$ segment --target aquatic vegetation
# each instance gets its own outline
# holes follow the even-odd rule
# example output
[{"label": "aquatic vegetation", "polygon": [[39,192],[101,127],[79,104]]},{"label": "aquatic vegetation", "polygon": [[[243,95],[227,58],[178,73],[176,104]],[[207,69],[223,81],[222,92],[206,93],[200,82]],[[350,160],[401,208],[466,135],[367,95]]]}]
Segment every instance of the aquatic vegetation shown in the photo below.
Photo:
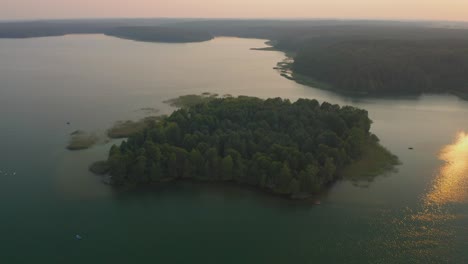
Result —
[{"label": "aquatic vegetation", "polygon": [[[195,95],[195,94],[179,96],[179,97],[171,99],[164,101],[164,103],[166,103],[174,107],[178,107],[178,108],[195,106],[195,105],[209,102],[217,98],[219,95],[213,93],[205,92],[200,95]],[[226,97],[231,97],[231,95],[227,94]]]},{"label": "aquatic vegetation", "polygon": [[[100,135],[99,137],[97,133],[89,133],[82,130],[76,130],[70,134],[71,138],[66,148],[74,151],[87,149],[92,147],[98,143],[108,143],[112,139],[116,139],[127,138],[131,136],[141,132],[148,127],[148,125],[160,120],[165,117],[163,116],[149,116],[139,120],[135,121],[130,120],[124,121],[119,121],[115,123],[112,127],[107,130],[105,135]],[[160,111],[153,108],[144,108],[141,110],[146,111],[157,112]]]},{"label": "aquatic vegetation", "polygon": [[149,124],[163,118],[163,116],[150,116],[137,121],[128,120],[126,121],[119,121],[115,123],[112,127],[107,130],[107,136],[112,139],[127,138],[133,135],[143,131]]},{"label": "aquatic vegetation", "polygon": [[365,147],[361,158],[343,169],[340,173],[345,180],[350,180],[357,186],[366,186],[375,179],[375,177],[385,173],[395,171],[395,165],[401,164],[397,156],[394,155],[384,147],[377,143],[379,141],[371,140]]},{"label": "aquatic vegetation", "polygon": [[126,121],[119,121],[115,123],[112,127],[107,130],[107,135],[111,138],[117,139],[120,138],[125,138],[129,137],[134,134],[144,130],[146,126],[145,122],[141,121],[136,121],[128,120]]},{"label": "aquatic vegetation", "polygon": [[99,137],[94,133],[88,133],[84,131],[80,130],[77,130],[70,134],[71,138],[68,145],[67,144],[67,149],[72,150],[80,150],[87,149],[98,143],[99,139]]},{"label": "aquatic vegetation", "polygon": [[145,107],[138,110],[141,111],[148,115],[153,115],[159,113],[160,111],[159,109],[151,107]]}]

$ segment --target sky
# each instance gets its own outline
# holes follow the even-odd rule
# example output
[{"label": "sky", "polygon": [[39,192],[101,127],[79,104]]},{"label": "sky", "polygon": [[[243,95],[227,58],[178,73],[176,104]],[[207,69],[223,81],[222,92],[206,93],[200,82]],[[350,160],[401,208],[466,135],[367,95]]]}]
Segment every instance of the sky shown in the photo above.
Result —
[{"label": "sky", "polygon": [[310,18],[375,19],[443,20],[468,21],[468,0],[0,0],[0,20],[38,19],[77,18],[93,18],[152,17],[221,18]]}]

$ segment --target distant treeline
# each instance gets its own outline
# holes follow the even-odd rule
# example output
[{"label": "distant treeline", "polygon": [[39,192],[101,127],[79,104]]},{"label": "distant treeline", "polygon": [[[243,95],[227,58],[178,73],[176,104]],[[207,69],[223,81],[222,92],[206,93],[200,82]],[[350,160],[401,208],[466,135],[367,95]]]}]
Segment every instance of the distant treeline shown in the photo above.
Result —
[{"label": "distant treeline", "polygon": [[32,38],[37,37],[60,36],[68,34],[101,34],[113,28],[118,27],[120,23],[112,21],[31,21],[29,22],[8,22],[0,23],[0,38]]},{"label": "distant treeline", "polygon": [[467,96],[468,92],[468,51],[468,23],[410,22],[342,20],[206,20],[160,19],[114,19],[112,20],[75,20],[19,22],[0,23],[0,38],[15,38],[62,35],[66,34],[99,33],[141,41],[168,42],[189,42],[209,40],[214,36],[232,36],[248,38],[260,38],[272,40],[276,48],[296,55],[293,68],[297,80],[309,79],[306,83],[349,93],[382,94],[417,94],[425,92],[450,93]]},{"label": "distant treeline", "polygon": [[169,42],[173,43],[184,42],[197,42],[210,40],[214,37],[208,31],[193,29],[187,29],[175,27],[170,28],[162,26],[174,22],[181,22],[186,20],[180,19],[153,19],[149,20],[141,19],[104,19],[102,20],[64,20],[42,21],[16,22],[8,22],[0,23],[0,38],[28,38],[54,36],[61,36],[69,34],[102,34],[139,41],[156,42]]},{"label": "distant treeline", "polygon": [[107,35],[113,36],[121,38],[147,42],[160,42],[175,43],[198,42],[207,41],[213,39],[213,36],[205,31],[199,30],[192,30],[180,28],[161,27],[159,26],[155,27],[151,26],[141,26],[137,27],[121,27],[109,30],[104,33]]},{"label": "distant treeline", "polygon": [[292,69],[297,80],[309,85],[332,89],[339,92],[376,95],[389,94],[453,93],[464,97],[468,97],[468,31],[466,25],[455,28],[441,28],[435,23],[411,22],[361,21],[325,21],[219,21],[215,23],[208,21],[174,24],[174,26],[181,26],[189,28],[202,28],[216,35],[228,35],[251,38],[263,38],[270,39],[276,48],[294,54],[294,62]]},{"label": "distant treeline", "polygon": [[316,193],[338,178],[340,170],[360,159],[365,149],[370,145],[378,146],[378,139],[369,132],[371,124],[367,111],[348,106],[343,107],[326,103],[319,104],[316,100],[300,99],[294,103],[279,98],[265,100],[249,97],[228,98],[216,99],[184,109],[180,109],[161,121],[153,123],[144,131],[132,136],[119,146],[113,146],[110,150],[105,172],[110,173],[112,184],[143,184],[181,179],[191,179],[203,181],[223,181],[251,185],[272,193],[287,195],[296,195]]}]

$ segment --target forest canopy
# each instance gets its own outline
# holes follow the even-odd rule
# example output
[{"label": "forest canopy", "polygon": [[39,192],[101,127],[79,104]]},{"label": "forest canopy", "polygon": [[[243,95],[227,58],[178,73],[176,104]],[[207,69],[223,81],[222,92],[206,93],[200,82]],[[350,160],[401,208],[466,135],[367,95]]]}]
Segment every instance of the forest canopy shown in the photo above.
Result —
[{"label": "forest canopy", "polygon": [[147,42],[158,42],[179,43],[198,42],[207,41],[213,39],[213,36],[210,34],[201,30],[190,30],[179,28],[160,27],[160,26],[155,27],[149,26],[139,26],[137,27],[119,27],[105,32],[106,35],[113,36],[121,38]]},{"label": "forest canopy", "polygon": [[468,95],[468,41],[455,39],[419,40],[383,39],[361,38],[359,39],[342,39],[325,43],[311,43],[305,46],[298,52],[292,67],[294,73],[304,75],[313,79],[319,83],[325,83],[328,87],[342,92],[364,94],[418,94],[427,92],[438,93],[452,93],[463,96]]},{"label": "forest canopy", "polygon": [[186,108],[179,109],[160,121],[151,123],[144,131],[132,136],[118,146],[114,145],[110,150],[107,163],[112,184],[144,184],[182,179],[190,179],[202,181],[223,181],[250,185],[272,193],[291,196],[317,193],[340,176],[340,171],[360,158],[368,145],[379,146],[377,137],[369,132],[371,124],[367,111],[349,106],[342,107],[324,102],[320,104],[317,100],[300,99],[293,103],[288,100],[278,98],[264,100],[257,98],[243,96],[239,97],[218,98]]}]

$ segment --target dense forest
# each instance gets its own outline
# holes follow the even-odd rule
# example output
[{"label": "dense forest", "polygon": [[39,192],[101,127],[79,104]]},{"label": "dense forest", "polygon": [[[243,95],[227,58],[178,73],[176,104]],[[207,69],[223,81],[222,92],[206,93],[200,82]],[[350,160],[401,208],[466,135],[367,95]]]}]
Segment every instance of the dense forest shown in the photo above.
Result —
[{"label": "dense forest", "polygon": [[156,26],[158,27],[146,26],[141,26],[137,27],[123,27],[115,28],[105,32],[106,35],[113,36],[121,38],[147,42],[156,42],[179,43],[198,42],[207,41],[213,39],[212,35],[204,31],[200,30],[189,30],[181,28],[175,28]]},{"label": "dense forest", "polygon": [[[320,105],[317,100],[300,99],[294,103],[279,98],[263,100],[257,98],[241,96],[236,98],[230,97],[213,99],[207,102],[178,110],[160,121],[151,123],[144,131],[132,136],[118,146],[114,145],[110,150],[107,163],[108,168],[102,171],[109,173],[113,184],[143,184],[181,179],[190,179],[202,181],[223,181],[251,185],[272,193],[284,195],[300,195],[316,193],[338,178],[341,170],[361,157],[366,146],[371,145],[379,146],[377,137],[369,132],[371,124],[367,111],[348,106],[341,107],[324,102]],[[103,167],[102,161],[98,166]]]},{"label": "dense forest", "polygon": [[403,40],[381,39],[351,39],[346,41],[341,40],[323,45],[312,43],[303,47],[297,54],[293,66],[294,73],[298,73],[312,78],[320,83],[324,83],[333,89],[350,93],[371,94],[417,94],[426,92],[441,93],[453,93],[464,96],[468,95],[468,41],[462,40]]}]

